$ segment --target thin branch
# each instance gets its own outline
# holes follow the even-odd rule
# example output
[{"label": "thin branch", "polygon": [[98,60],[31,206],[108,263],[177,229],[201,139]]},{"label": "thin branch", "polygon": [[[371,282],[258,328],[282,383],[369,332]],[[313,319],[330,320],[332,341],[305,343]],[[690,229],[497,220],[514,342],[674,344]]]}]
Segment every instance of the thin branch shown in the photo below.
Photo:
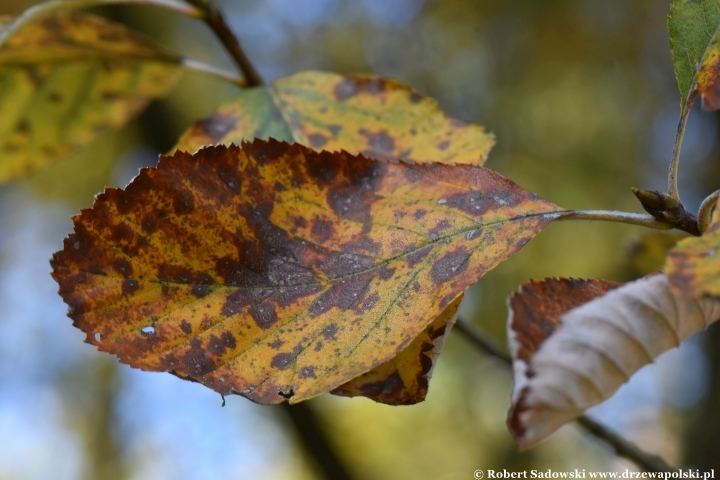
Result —
[{"label": "thin branch", "polygon": [[561,216],[556,220],[586,220],[605,221],[631,224],[661,230],[676,228],[676,226],[657,219],[651,215],[618,211],[594,210],[568,210],[561,213]]},{"label": "thin branch", "polygon": [[[583,414],[576,419],[589,433],[611,446],[618,455],[633,462],[646,471],[655,472],[667,472],[671,471],[670,467],[661,459],[645,452],[618,435],[608,430],[603,426]],[[458,318],[454,329],[460,332],[482,350],[501,360],[508,366],[512,366],[512,360],[510,356],[499,348],[494,341],[472,326],[465,320]]]},{"label": "thin branch", "polygon": [[203,11],[202,20],[206,23],[226,49],[242,72],[247,82],[247,86],[251,87],[264,85],[264,81],[246,55],[241,46],[238,39],[226,22],[219,9],[212,6],[208,0],[187,0],[193,5]]},{"label": "thin branch", "polygon": [[480,346],[482,350],[507,364],[512,364],[512,360],[510,356],[497,345],[497,343],[470,325],[470,323],[460,318],[456,322],[454,329],[460,332],[472,341],[475,345]]},{"label": "thin branch", "polygon": [[350,480],[354,478],[337,454],[318,423],[316,416],[312,408],[304,403],[290,405],[282,402],[281,406],[297,432],[300,442],[306,451],[315,461],[325,477],[330,480]]},{"label": "thin branch", "polygon": [[211,75],[227,81],[241,88],[247,87],[247,82],[245,78],[233,72],[227,71],[200,61],[188,58],[181,58],[181,65],[185,68],[189,70]]},{"label": "thin branch", "polygon": [[204,15],[203,11],[192,5],[175,0],[52,0],[30,7],[0,32],[0,46],[10,37],[26,26],[36,21],[57,11],[71,9],[75,9],[92,6],[116,4],[140,4],[157,6],[163,8],[172,10],[194,18],[200,18]]},{"label": "thin branch", "polygon": [[668,194],[672,197],[680,201],[678,187],[678,173],[680,153],[683,139],[692,104],[693,103],[689,102],[683,108],[679,121],[674,146],[673,155],[669,170],[668,183]]},{"label": "thin branch", "polygon": [[623,438],[615,433],[607,430],[604,426],[587,416],[583,415],[575,420],[589,433],[594,436],[603,440],[614,449],[618,456],[631,460],[646,471],[655,472],[668,472],[673,471],[662,459],[657,456],[648,454]]}]

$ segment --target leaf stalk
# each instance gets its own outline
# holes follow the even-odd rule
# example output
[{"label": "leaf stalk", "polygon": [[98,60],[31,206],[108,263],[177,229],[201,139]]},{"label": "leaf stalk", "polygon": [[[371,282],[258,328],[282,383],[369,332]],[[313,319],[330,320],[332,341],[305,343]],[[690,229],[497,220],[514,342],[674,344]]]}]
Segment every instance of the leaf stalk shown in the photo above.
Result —
[{"label": "leaf stalk", "polygon": [[[601,424],[585,415],[581,415],[576,420],[588,433],[605,442],[615,451],[618,456],[628,459],[646,471],[653,472],[671,472],[671,468],[660,458],[645,452],[615,433],[609,430]],[[508,366],[512,366],[512,359],[508,354],[499,349],[495,342],[477,329],[471,326],[469,322],[459,317],[453,329],[460,332],[477,347],[487,353],[499,359]]]},{"label": "leaf stalk", "polygon": [[651,215],[618,211],[594,210],[565,210],[556,220],[584,220],[605,221],[631,224],[661,230],[665,230],[678,227],[666,221],[659,220]]},{"label": "leaf stalk", "polygon": [[679,121],[674,145],[673,154],[669,170],[668,181],[668,195],[680,202],[678,187],[678,173],[681,148],[692,104],[691,102],[686,102],[683,108]]}]

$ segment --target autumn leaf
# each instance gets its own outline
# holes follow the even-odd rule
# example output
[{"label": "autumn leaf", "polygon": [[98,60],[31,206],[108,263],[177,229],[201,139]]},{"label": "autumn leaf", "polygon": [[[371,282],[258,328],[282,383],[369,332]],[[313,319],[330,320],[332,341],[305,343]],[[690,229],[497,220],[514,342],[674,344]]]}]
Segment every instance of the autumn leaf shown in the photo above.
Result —
[{"label": "autumn leaf", "polygon": [[717,29],[720,25],[720,0],[673,0],[668,22],[671,50],[675,71],[681,95],[681,109],[684,111],[690,108],[698,95],[702,95],[702,105],[704,109],[712,110],[720,108],[720,86],[717,81],[720,70],[720,33]]},{"label": "autumn leaf", "polygon": [[530,447],[591,407],[607,399],[640,368],[652,362],[658,355],[679,344],[687,337],[720,318],[720,301],[713,299],[688,299],[673,292],[666,275],[656,274],[621,286],[602,280],[548,280],[524,285],[519,293],[510,298],[509,336],[513,358],[514,384],[508,426],[520,448]]},{"label": "autumn leaf", "polygon": [[689,298],[700,298],[704,296],[711,296],[720,297],[720,209],[717,203],[709,225],[702,236],[688,238],[678,243],[668,254],[664,272],[669,276],[671,284],[675,290]]},{"label": "autumn leaf", "polygon": [[[300,143],[313,149],[342,150],[380,159],[397,158],[418,162],[483,164],[495,139],[481,127],[450,118],[439,109],[435,101],[421,96],[411,88],[396,81],[376,76],[362,75],[341,76],[336,74],[319,72],[305,72],[278,80],[268,87],[246,89],[207,118],[198,122],[182,136],[176,148],[193,152],[204,145],[240,143],[243,139],[272,138]],[[413,384],[400,391],[395,389],[392,402],[418,402],[426,395]],[[400,376],[407,382],[417,377],[417,353],[407,353],[407,359],[397,359],[408,370],[401,370]],[[381,381],[376,375],[394,373],[379,367],[377,372],[369,372],[363,379],[378,386]],[[427,341],[439,330],[431,324],[422,335]],[[362,395],[362,390],[352,389],[343,392]],[[385,402],[391,401],[390,396],[384,394]],[[375,400],[379,397],[366,389]]]},{"label": "autumn leaf", "polygon": [[435,363],[441,352],[446,337],[455,322],[463,294],[447,306],[443,312],[404,349],[394,357],[370,371],[355,378],[335,389],[331,393],[347,397],[364,396],[377,402],[393,405],[407,405],[419,403],[425,399]]},{"label": "autumn leaf", "polygon": [[153,99],[162,96],[174,85],[178,72],[179,58],[165,51],[125,27],[95,16],[83,14],[59,14],[28,25],[7,39],[0,47],[0,175],[1,182],[38,168],[50,162],[67,157],[106,130],[118,128],[143,109]]},{"label": "autumn leaf", "polygon": [[238,393],[260,403],[298,402],[334,389],[391,359],[405,348],[475,280],[517,251],[562,211],[484,167],[384,162],[342,153],[315,152],[300,145],[258,140],[241,148],[220,146],[161,158],[157,168],[144,169],[125,190],[110,188],[98,196],[94,206],[75,218],[75,229],[52,259],[53,273],[75,325],[87,334],[87,341],[134,367],[191,378],[223,394]]},{"label": "autumn leaf", "polygon": [[362,154],[367,157],[384,159],[397,158],[414,162],[432,162],[458,164],[482,164],[494,143],[493,135],[485,133],[482,127],[448,117],[440,110],[434,100],[420,95],[408,86],[396,81],[375,76],[361,75],[342,76],[323,72],[305,72],[277,80],[271,86],[246,89],[207,118],[198,122],[182,136],[176,148],[192,152],[203,146],[213,144],[240,144],[242,140],[273,138],[302,144],[313,149],[333,151],[345,150],[353,154]]}]

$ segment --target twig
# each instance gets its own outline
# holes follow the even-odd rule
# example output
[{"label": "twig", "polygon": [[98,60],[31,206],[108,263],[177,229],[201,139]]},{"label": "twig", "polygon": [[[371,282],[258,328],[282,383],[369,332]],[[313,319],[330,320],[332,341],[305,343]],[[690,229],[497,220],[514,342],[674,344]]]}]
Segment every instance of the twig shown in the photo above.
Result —
[{"label": "twig", "polygon": [[248,87],[264,85],[264,81],[246,55],[240,45],[238,39],[228,26],[224,18],[219,10],[211,5],[209,1],[205,0],[187,0],[193,5],[202,11],[202,19],[210,28],[215,34],[245,76]]},{"label": "twig", "polygon": [[313,409],[304,403],[290,405],[282,402],[282,407],[295,429],[303,446],[307,452],[314,459],[326,478],[330,480],[352,480],[353,477],[336,454],[318,423]]},{"label": "twig", "polygon": [[0,46],[10,37],[29,24],[34,22],[59,10],[74,9],[92,6],[115,4],[140,4],[151,5],[176,11],[185,15],[196,18],[202,18],[204,12],[196,7],[176,0],[52,0],[35,5],[26,10],[5,28],[0,31]]},{"label": "twig", "polygon": [[215,76],[225,80],[241,88],[247,87],[247,81],[245,77],[239,75],[205,63],[197,60],[183,57],[181,60],[181,65],[186,69]]},{"label": "twig", "polygon": [[680,201],[678,187],[678,172],[680,153],[683,139],[691,108],[692,102],[687,102],[682,111],[679,121],[674,146],[673,155],[669,170],[668,183],[668,194],[672,197]]},{"label": "twig", "polygon": [[603,440],[613,448],[618,456],[631,460],[647,471],[654,472],[668,472],[672,471],[668,465],[660,458],[643,451],[636,446],[615,433],[608,430],[602,425],[584,414],[575,420],[589,433]]},{"label": "twig", "polygon": [[[610,445],[618,455],[633,462],[646,471],[655,472],[667,472],[672,470],[662,459],[642,451],[633,444],[586,416],[582,415],[576,419],[589,433]],[[501,360],[508,366],[512,366],[512,359],[508,354],[499,349],[495,342],[487,337],[462,318],[458,318],[454,329],[460,332],[482,350]]]}]

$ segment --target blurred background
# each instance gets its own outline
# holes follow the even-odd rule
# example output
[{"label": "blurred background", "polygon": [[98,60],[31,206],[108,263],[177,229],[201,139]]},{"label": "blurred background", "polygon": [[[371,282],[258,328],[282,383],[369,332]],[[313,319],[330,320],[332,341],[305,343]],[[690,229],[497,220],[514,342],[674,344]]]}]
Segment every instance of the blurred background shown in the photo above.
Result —
[{"label": "blurred background", "polygon": [[[323,465],[354,479],[470,479],[475,469],[623,470],[636,468],[577,427],[569,425],[532,450],[519,454],[504,426],[511,387],[510,369],[479,351],[457,332],[450,334],[424,403],[410,407],[388,407],[365,400],[323,396],[296,407],[260,407],[240,397],[229,397],[224,408],[217,393],[169,375],[134,371],[82,342],[84,335],[71,326],[47,261],[73,227],[69,216],[92,204],[93,195],[107,186],[124,186],[142,166],[155,164],[158,154],[169,150],[183,130],[236,92],[235,88],[200,74],[186,73],[170,97],[157,103],[120,132],[103,136],[81,154],[0,187],[0,479],[197,479],[214,478],[305,479],[324,478]],[[641,211],[629,188],[664,189],[679,110],[679,96],[673,72],[666,29],[667,0],[257,0],[218,1],[246,51],[266,81],[307,69],[375,73],[396,78],[435,98],[449,115],[485,125],[498,139],[487,165],[541,196],[567,208],[595,208]],[[720,368],[720,329],[711,327],[641,371],[610,400],[590,412],[594,418],[672,464],[720,470]],[[464,317],[505,346],[506,297],[527,279],[554,276],[629,280],[661,268],[664,251],[681,236],[674,234],[646,234],[639,227],[588,222],[560,222],[549,227],[518,254],[473,285],[462,307]],[[203,24],[151,7],[115,6],[96,11],[139,29],[166,46],[187,55],[232,69],[231,62]],[[694,211],[705,196],[720,186],[719,116],[697,110],[690,119],[681,162],[680,191],[687,206]],[[1,0],[0,14],[17,14],[34,2]]]}]

